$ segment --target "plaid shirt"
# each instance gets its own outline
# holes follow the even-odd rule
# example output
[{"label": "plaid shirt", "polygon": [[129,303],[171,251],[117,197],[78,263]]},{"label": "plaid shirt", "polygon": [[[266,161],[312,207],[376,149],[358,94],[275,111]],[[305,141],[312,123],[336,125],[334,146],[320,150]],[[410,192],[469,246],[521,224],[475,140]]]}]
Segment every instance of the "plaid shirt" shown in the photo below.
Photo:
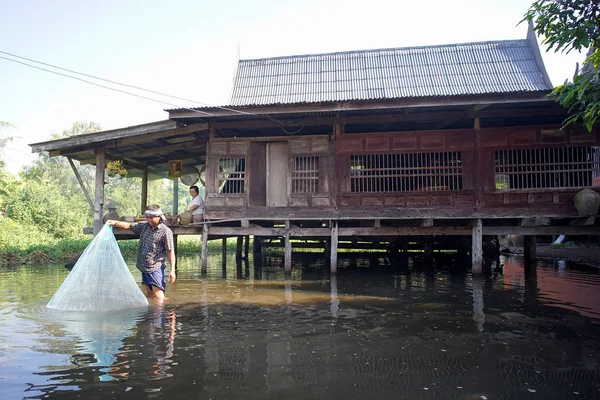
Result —
[{"label": "plaid shirt", "polygon": [[140,239],[136,266],[142,273],[151,273],[158,269],[166,266],[166,257],[167,251],[174,248],[173,232],[165,224],[161,223],[154,229],[147,223],[132,223],[130,230],[139,235]]}]

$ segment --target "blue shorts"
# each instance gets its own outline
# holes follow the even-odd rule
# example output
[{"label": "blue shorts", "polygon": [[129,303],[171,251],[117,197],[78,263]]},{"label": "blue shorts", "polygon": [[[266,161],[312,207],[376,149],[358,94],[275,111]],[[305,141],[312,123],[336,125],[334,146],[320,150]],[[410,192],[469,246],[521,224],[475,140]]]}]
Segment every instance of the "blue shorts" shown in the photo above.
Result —
[{"label": "blue shorts", "polygon": [[165,276],[164,272],[166,267],[163,267],[158,269],[151,273],[142,273],[142,283],[147,286],[152,290],[152,285],[160,289],[164,292],[166,291],[166,287]]}]

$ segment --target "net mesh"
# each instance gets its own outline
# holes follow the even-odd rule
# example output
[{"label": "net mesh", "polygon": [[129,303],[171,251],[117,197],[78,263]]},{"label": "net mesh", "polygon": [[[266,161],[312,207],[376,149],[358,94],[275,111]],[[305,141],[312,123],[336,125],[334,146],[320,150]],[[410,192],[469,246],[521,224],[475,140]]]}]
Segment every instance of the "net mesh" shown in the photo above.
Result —
[{"label": "net mesh", "polygon": [[68,311],[110,311],[135,308],[146,306],[148,302],[128,268],[122,256],[111,227],[106,224],[88,245],[64,281],[48,303],[47,307],[52,309]]}]

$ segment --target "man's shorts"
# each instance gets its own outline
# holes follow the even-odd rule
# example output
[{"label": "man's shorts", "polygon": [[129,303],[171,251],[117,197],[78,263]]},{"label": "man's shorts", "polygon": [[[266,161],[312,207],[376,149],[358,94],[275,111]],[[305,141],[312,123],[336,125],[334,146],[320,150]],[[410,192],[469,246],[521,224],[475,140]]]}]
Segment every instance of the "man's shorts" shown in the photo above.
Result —
[{"label": "man's shorts", "polygon": [[152,285],[160,289],[164,292],[166,291],[166,284],[164,270],[165,272],[165,267],[163,267],[158,269],[151,273],[142,273],[142,283],[152,289]]}]

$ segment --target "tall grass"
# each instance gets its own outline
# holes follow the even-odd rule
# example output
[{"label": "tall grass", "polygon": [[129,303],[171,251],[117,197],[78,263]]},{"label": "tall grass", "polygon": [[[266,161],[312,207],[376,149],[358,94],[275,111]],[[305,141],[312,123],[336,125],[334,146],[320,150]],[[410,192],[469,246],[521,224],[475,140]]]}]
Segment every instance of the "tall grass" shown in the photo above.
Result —
[{"label": "tall grass", "polygon": [[[16,265],[31,262],[69,262],[88,246],[92,239],[91,235],[82,235],[76,238],[58,239],[47,233],[38,229],[34,226],[24,227],[10,218],[0,216],[0,265]],[[201,236],[178,236],[177,254],[188,254],[201,252]],[[118,240],[119,247],[124,257],[136,256],[138,249],[139,239]],[[209,251],[213,252],[221,250],[221,240],[208,242]],[[227,251],[235,251],[236,245],[236,238],[227,240]]]}]

